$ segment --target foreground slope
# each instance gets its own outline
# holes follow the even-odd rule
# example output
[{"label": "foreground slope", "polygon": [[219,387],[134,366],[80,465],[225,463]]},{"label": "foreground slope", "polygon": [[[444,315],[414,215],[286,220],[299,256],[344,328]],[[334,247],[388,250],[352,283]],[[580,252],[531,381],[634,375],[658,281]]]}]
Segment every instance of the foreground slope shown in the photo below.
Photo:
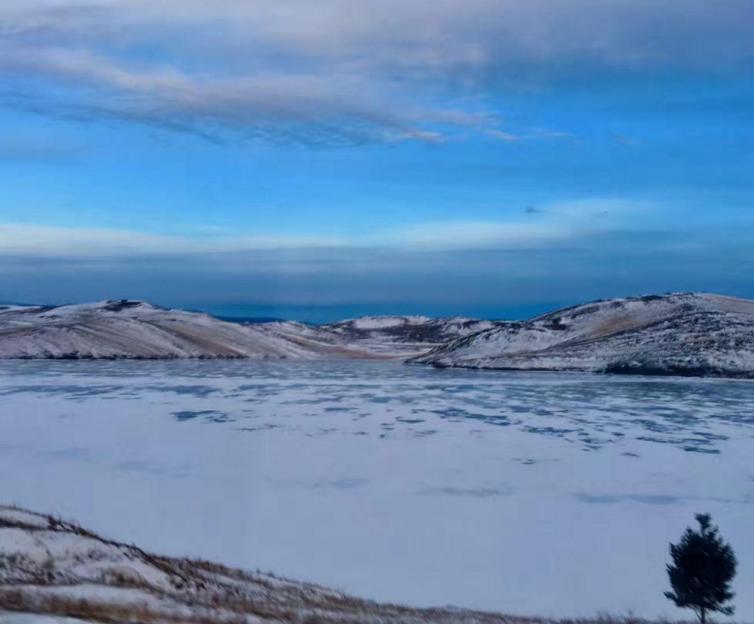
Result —
[{"label": "foreground slope", "polygon": [[560,310],[522,322],[508,322],[486,331],[453,341],[413,360],[438,366],[522,370],[551,370],[672,375],[704,375],[754,378],[754,301],[714,295],[686,293],[600,301]]},{"label": "foreground slope", "polygon": [[294,622],[315,624],[344,623],[418,624],[428,622],[454,624],[522,624],[533,620],[455,609],[415,609],[360,600],[320,586],[281,579],[269,574],[251,573],[208,562],[157,556],[134,546],[104,539],[73,524],[12,507],[0,507],[0,622],[26,615],[22,621],[52,622],[56,616],[70,616],[78,621],[140,624],[155,623],[214,624],[219,623]]}]

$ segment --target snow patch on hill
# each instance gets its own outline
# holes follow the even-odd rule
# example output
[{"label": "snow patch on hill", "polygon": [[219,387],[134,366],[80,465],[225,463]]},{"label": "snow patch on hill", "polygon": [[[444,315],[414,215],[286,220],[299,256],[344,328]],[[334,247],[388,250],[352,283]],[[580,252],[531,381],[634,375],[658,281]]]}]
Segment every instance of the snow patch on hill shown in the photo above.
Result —
[{"label": "snow patch on hill", "polygon": [[342,324],[351,324],[356,330],[367,330],[382,329],[407,325],[419,325],[427,323],[431,321],[430,317],[420,316],[381,316],[377,317],[371,316],[366,316],[355,319],[351,319],[343,322]]}]

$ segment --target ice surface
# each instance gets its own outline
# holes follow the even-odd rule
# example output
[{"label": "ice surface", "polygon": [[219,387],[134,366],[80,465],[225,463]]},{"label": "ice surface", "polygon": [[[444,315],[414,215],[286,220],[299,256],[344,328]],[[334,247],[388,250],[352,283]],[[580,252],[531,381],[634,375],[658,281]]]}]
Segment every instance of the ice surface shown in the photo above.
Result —
[{"label": "ice surface", "polygon": [[696,512],[709,510],[740,558],[737,620],[754,620],[754,541],[750,540],[754,517],[754,384],[750,381],[440,370],[382,362],[257,362],[253,361],[93,362],[0,362],[0,500],[62,515],[104,534],[166,554],[195,556],[330,585],[361,596],[420,605],[450,604],[532,615],[592,615],[599,611],[679,616],[663,596],[668,542],[677,538]]}]

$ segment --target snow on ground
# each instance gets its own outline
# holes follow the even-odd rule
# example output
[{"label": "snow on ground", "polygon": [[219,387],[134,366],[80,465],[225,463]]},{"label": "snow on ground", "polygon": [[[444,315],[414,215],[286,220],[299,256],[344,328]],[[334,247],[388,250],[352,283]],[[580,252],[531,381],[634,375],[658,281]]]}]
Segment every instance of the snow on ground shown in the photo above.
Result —
[{"label": "snow on ground", "polygon": [[552,616],[589,616],[601,611],[676,618],[684,615],[665,600],[667,547],[700,511],[710,511],[742,561],[736,585],[739,621],[754,621],[754,542],[750,539],[754,518],[754,383],[748,381],[489,372],[402,366],[391,362],[120,361],[108,362],[0,362],[0,500],[59,514],[116,539],[175,556],[199,557],[247,569],[261,569],[326,585],[369,598],[421,606],[450,604],[507,613]]}]

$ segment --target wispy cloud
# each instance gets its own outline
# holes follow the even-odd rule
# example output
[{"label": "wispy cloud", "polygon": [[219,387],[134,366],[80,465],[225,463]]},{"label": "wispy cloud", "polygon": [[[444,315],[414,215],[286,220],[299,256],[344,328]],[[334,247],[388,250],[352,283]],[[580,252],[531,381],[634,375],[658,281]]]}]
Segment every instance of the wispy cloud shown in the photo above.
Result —
[{"label": "wispy cloud", "polygon": [[29,224],[0,224],[0,255],[11,256],[59,257],[63,256],[80,257],[112,257],[135,255],[168,256],[172,255],[225,253],[249,250],[276,250],[330,248],[341,248],[349,245],[345,238],[331,237],[262,236],[208,236],[196,237],[181,235],[164,235],[118,229],[54,227]]},{"label": "wispy cloud", "polygon": [[400,114],[393,113],[370,84],[355,76],[333,78],[314,74],[260,74],[239,77],[196,75],[173,68],[131,67],[107,57],[87,51],[56,48],[13,53],[0,56],[0,68],[11,74],[41,76],[61,88],[86,89],[85,93],[56,92],[54,97],[29,90],[5,94],[1,101],[25,110],[75,119],[117,119],[196,133],[216,141],[232,138],[260,138],[310,144],[350,145],[376,140],[415,140],[433,142],[441,140],[441,133],[421,128],[421,119],[444,121],[449,114],[408,108]]},{"label": "wispy cloud", "polygon": [[613,132],[611,135],[612,140],[617,144],[629,147],[635,147],[640,145],[641,141],[634,137],[621,133],[617,132]]},{"label": "wispy cloud", "polygon": [[[520,249],[543,248],[554,243],[577,239],[616,227],[624,227],[627,218],[633,218],[646,212],[648,207],[646,203],[605,199],[561,202],[521,215],[493,220],[461,220],[425,221],[360,236],[352,233],[347,235],[295,236],[284,231],[261,234],[228,233],[223,231],[181,234],[159,234],[118,229],[53,227],[33,224],[0,223],[0,256],[73,257],[168,256],[234,253],[250,251],[344,250],[353,249],[387,249],[409,251],[436,251],[466,249]],[[603,220],[609,214],[612,220]]]},{"label": "wispy cloud", "polygon": [[572,132],[548,130],[539,128],[535,128],[522,133],[514,133],[501,130],[494,128],[489,128],[484,131],[486,135],[494,139],[509,143],[517,143],[530,141],[549,140],[566,140],[573,141],[578,139],[577,135]]},{"label": "wispy cloud", "polygon": [[428,223],[399,229],[395,234],[396,241],[403,246],[418,249],[475,249],[492,247],[509,249],[516,248],[529,248],[533,246],[544,246],[553,242],[571,239],[580,232],[578,227],[569,227],[551,222],[535,223],[483,221],[449,221],[451,222]]},{"label": "wispy cloud", "polygon": [[9,87],[2,103],[30,111],[76,119],[134,122],[197,134],[215,141],[250,138],[318,145],[351,145],[377,141],[441,141],[463,127],[487,129],[488,135],[507,142],[574,138],[567,133],[555,131],[508,132],[464,112],[437,103],[449,92],[494,96],[500,87],[567,80],[578,70],[594,79],[620,71],[632,73],[662,69],[703,72],[748,71],[754,52],[749,26],[754,17],[754,5],[746,0],[730,0],[724,3],[633,0],[552,2],[544,0],[413,0],[364,0],[358,3],[339,0],[219,0],[210,3],[193,0],[28,0],[0,5],[0,72]]}]

